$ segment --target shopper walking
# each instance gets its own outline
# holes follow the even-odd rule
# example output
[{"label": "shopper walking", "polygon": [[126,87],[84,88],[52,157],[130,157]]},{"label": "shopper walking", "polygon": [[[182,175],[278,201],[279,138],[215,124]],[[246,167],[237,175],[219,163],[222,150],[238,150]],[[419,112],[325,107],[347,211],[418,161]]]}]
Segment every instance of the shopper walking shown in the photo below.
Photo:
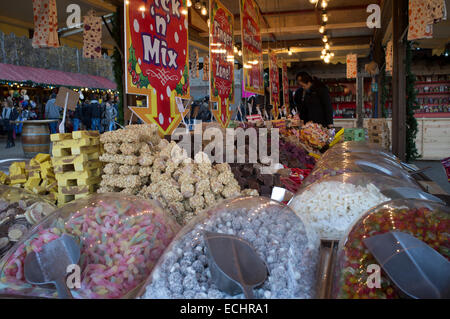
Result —
[{"label": "shopper walking", "polygon": [[[56,94],[54,93],[53,92],[45,107],[45,117],[46,119],[59,120],[61,115],[60,112],[61,112],[61,108],[55,104],[56,98]],[[51,134],[53,134],[57,133],[58,122],[54,120],[54,122],[49,123]]]},{"label": "shopper walking", "polygon": [[320,124],[325,127],[333,127],[333,110],[330,96],[328,88],[323,83],[309,75],[308,73],[304,72],[297,73],[297,80],[304,91],[304,97],[301,103],[300,118],[306,123],[311,121],[315,123]]},{"label": "shopper walking", "polygon": [[79,101],[74,112],[73,119],[73,131],[78,131],[80,128],[81,123],[82,119],[82,105],[80,101]]},{"label": "shopper walking", "polygon": [[2,112],[3,125],[6,132],[7,130],[7,143],[6,148],[10,148],[15,146],[14,137],[13,138],[14,132],[14,124],[9,122],[16,120],[18,116],[18,113],[12,105],[11,101],[7,100],[6,100],[2,102],[3,109]]},{"label": "shopper walking", "polygon": [[303,101],[303,97],[304,91],[303,87],[302,87],[300,82],[301,78],[300,74],[298,74],[296,80],[299,87],[294,93],[293,96],[293,101],[294,107],[296,114],[299,114],[301,109],[301,105]]},{"label": "shopper walking", "polygon": [[98,101],[98,96],[96,95],[95,94],[93,100],[91,100],[90,106],[91,126],[91,130],[95,131],[96,130],[100,132],[101,132],[101,129],[100,124],[102,112],[101,111],[101,107]]},{"label": "shopper walking", "polygon": [[115,128],[115,119],[117,115],[117,112],[113,105],[109,102],[106,102],[105,107],[105,117],[108,127],[107,125],[107,130],[110,131],[114,130]]}]

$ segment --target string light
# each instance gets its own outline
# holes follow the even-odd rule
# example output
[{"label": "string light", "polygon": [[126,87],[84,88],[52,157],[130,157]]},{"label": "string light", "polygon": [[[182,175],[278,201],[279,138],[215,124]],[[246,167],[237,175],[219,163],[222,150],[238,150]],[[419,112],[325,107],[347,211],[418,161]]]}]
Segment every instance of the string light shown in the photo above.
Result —
[{"label": "string light", "polygon": [[203,3],[202,6],[201,10],[201,14],[206,16],[208,12],[207,11],[205,3]]},{"label": "string light", "polygon": [[181,11],[181,12],[183,15],[187,15],[188,14],[188,10],[185,8],[184,7]]},{"label": "string light", "polygon": [[187,7],[191,7],[192,5],[192,4],[191,0],[187,0]]}]

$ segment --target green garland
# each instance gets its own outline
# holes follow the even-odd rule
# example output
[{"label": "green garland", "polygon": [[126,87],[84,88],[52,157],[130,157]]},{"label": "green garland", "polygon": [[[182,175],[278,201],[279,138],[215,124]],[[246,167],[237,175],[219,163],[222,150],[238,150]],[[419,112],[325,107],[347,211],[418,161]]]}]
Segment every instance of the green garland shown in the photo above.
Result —
[{"label": "green garland", "polygon": [[418,151],[415,143],[417,132],[418,134],[418,123],[414,115],[414,110],[418,109],[420,108],[417,102],[416,97],[416,92],[415,85],[416,79],[415,75],[411,72],[412,58],[412,42],[408,40],[407,44],[406,55],[406,92],[407,96],[406,105],[406,160],[408,162],[415,160],[419,157]]},{"label": "green garland", "polygon": [[[117,89],[119,93],[118,118],[118,123],[122,125],[124,124],[124,120],[123,99],[124,98],[123,91],[123,63],[121,54],[117,47],[115,47],[114,52],[112,57],[113,59],[113,69],[115,81],[117,85]],[[112,32],[114,39],[117,43],[121,43],[121,36],[119,20],[119,8],[118,8],[112,19]]]}]

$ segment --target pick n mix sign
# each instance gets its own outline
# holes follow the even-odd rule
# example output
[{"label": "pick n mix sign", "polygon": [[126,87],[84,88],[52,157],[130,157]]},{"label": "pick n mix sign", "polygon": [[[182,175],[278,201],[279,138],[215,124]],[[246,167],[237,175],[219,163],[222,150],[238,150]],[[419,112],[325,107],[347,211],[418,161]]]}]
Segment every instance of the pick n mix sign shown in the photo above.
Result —
[{"label": "pick n mix sign", "polygon": [[279,114],[280,100],[279,78],[279,74],[277,56],[275,52],[271,51],[269,53],[269,71],[270,93],[270,100],[273,107],[272,112],[275,119],[277,119]]},{"label": "pick n mix sign", "polygon": [[210,101],[218,103],[217,109],[213,109],[212,112],[215,118],[223,128],[227,128],[231,118],[230,104],[234,102],[234,70],[233,29],[234,17],[230,11],[224,7],[220,1],[216,0],[210,0],[210,46],[209,50],[210,54]]},{"label": "pick n mix sign", "polygon": [[257,5],[254,0],[240,0],[240,8],[242,43],[242,52],[244,68],[243,67],[244,83],[244,90],[255,94],[264,95],[263,64],[262,39],[261,36],[261,16]]},{"label": "pick n mix sign", "polygon": [[125,4],[125,32],[126,48],[125,52],[126,70],[126,90],[127,94],[147,95],[147,107],[130,107],[131,111],[145,123],[153,123],[157,125],[162,135],[169,135],[179,124],[182,118],[188,110],[178,110],[175,97],[190,98],[189,83],[188,40],[188,17],[181,12],[186,8],[186,0],[127,0]]}]

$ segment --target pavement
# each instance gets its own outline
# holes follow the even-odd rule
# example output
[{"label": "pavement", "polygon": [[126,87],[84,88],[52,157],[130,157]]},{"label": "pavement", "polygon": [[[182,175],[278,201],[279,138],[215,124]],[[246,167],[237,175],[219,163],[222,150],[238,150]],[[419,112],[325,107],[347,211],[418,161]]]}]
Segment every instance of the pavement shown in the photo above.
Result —
[{"label": "pavement", "polygon": [[[450,184],[448,181],[445,171],[441,162],[439,161],[415,161],[412,163],[421,169],[427,167],[431,167],[423,173],[435,182],[444,190],[450,195]],[[1,163],[1,160],[6,159],[19,159],[25,158],[20,140],[20,137],[16,139],[15,143],[15,147],[6,149],[6,140],[5,136],[0,135],[0,171],[7,172],[9,166],[11,162],[7,162]]]}]

